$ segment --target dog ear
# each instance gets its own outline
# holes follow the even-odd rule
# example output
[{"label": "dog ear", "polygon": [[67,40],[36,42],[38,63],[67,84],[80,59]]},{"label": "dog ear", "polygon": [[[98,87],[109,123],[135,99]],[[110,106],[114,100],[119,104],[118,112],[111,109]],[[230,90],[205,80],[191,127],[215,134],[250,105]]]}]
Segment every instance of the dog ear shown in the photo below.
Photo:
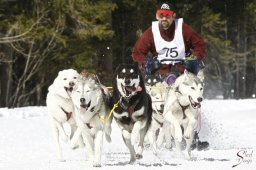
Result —
[{"label": "dog ear", "polygon": [[191,73],[186,69],[185,69],[183,74],[187,76]]},{"label": "dog ear", "polygon": [[161,84],[162,87],[163,85],[163,88],[167,88],[168,86],[168,85],[166,81],[162,81]]},{"label": "dog ear", "polygon": [[122,68],[126,65],[122,63],[123,64],[119,64],[115,70],[115,75],[117,75],[117,74],[121,68]]},{"label": "dog ear", "polygon": [[204,82],[204,73],[202,69],[200,69],[197,75],[197,76],[201,82]]},{"label": "dog ear", "polygon": [[62,74],[63,72],[63,70],[58,72],[58,76]]},{"label": "dog ear", "polygon": [[152,96],[156,96],[156,92],[154,91],[150,91],[150,95]]}]

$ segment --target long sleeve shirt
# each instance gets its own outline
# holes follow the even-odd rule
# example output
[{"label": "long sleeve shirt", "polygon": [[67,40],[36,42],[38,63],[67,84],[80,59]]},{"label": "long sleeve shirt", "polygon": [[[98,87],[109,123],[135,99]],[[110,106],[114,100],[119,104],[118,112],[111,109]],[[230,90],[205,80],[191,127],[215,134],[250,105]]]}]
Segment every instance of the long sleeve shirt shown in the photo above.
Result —
[{"label": "long sleeve shirt", "polygon": [[[182,32],[184,40],[186,57],[192,54],[198,58],[200,60],[204,57],[206,56],[206,45],[202,37],[191,28],[188,24],[184,23],[183,22],[182,28]],[[150,53],[154,56],[158,55],[156,51],[152,30],[152,27],[149,27],[140,37],[137,41],[133,49],[132,56],[133,60],[136,62],[140,65],[142,65],[145,60],[148,56],[149,52]],[[173,22],[169,29],[165,30],[160,27],[160,33],[162,38],[166,41],[172,41],[174,37],[175,27],[175,22]],[[170,67],[168,66],[163,66],[160,71],[161,75],[162,74],[169,72]],[[177,65],[179,71],[182,72],[184,69],[184,67]]]}]

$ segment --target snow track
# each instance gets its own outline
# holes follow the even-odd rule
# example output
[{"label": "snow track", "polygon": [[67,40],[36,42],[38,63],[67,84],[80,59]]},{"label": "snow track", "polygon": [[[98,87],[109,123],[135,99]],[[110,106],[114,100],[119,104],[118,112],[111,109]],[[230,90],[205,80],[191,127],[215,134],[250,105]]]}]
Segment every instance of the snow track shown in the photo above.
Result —
[{"label": "snow track", "polygon": [[[145,149],[142,159],[137,161],[133,164],[128,164],[129,158],[129,154],[128,150],[122,141],[121,132],[114,120],[112,126],[112,143],[108,143],[104,140],[104,153],[102,157],[103,166],[101,169],[107,170],[120,169],[124,170],[139,169],[169,169],[182,170],[186,169],[209,170],[213,169],[224,170],[232,169],[236,170],[240,169],[252,170],[256,169],[256,128],[255,124],[256,116],[256,100],[204,100],[202,107],[202,127],[199,136],[201,140],[206,140],[210,142],[210,148],[206,151],[192,151],[192,160],[188,161],[183,158],[176,155],[175,152],[165,149],[160,149],[158,156],[154,155],[150,149]],[[0,170],[64,170],[95,169],[90,166],[86,155],[85,148],[74,150],[70,149],[69,144],[62,143],[64,157],[67,162],[57,162],[54,142],[52,138],[48,118],[45,107],[25,107],[13,109],[0,108]],[[69,127],[65,126],[65,130],[69,131]],[[233,168],[232,165],[240,164]],[[238,158],[237,154],[242,156]]]}]

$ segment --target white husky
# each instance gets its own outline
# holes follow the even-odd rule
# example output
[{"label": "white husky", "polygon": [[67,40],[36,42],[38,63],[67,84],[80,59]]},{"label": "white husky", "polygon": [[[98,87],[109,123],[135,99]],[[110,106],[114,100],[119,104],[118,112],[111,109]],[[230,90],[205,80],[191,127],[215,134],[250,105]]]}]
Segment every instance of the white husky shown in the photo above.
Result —
[{"label": "white husky", "polygon": [[88,156],[90,161],[92,162],[94,167],[101,167],[101,160],[103,140],[103,134],[105,133],[106,140],[109,142],[111,141],[110,135],[111,133],[111,129],[112,115],[110,115],[110,110],[107,105],[110,95],[107,88],[98,83],[94,78],[90,77],[83,77],[78,83],[77,87],[72,95],[72,99],[75,106],[75,111],[76,119],[78,123],[78,128],[74,136],[71,141],[71,145],[75,146],[78,138],[81,133],[85,142]]},{"label": "white husky", "polygon": [[[198,122],[198,117],[199,113],[198,109],[200,108],[203,97],[203,82],[196,76],[189,72],[185,70],[184,74],[177,78],[175,82],[173,87],[168,92],[164,110],[164,116],[167,121],[171,123],[171,132],[175,141],[176,149],[180,154],[181,148],[180,143],[181,143],[183,136],[186,141],[186,147],[184,152],[186,159],[190,159],[191,153],[191,144],[193,140],[195,132]],[[181,131],[183,126],[184,132]]]},{"label": "white husky", "polygon": [[52,85],[48,88],[48,92],[46,100],[47,109],[50,120],[50,122],[52,126],[53,134],[56,142],[57,148],[57,152],[58,160],[60,161],[64,161],[61,148],[59,138],[61,138],[64,142],[68,142],[68,137],[65,132],[63,128],[63,123],[67,122],[69,123],[71,127],[71,131],[70,138],[72,137],[74,132],[77,128],[76,123],[73,118],[74,109],[72,101],[70,96],[72,93],[73,89],[77,82],[77,79],[79,75],[75,70],[71,69],[67,69],[59,72]]},{"label": "white husky", "polygon": [[157,149],[157,145],[159,148],[161,144],[162,145],[164,137],[166,140],[166,144],[171,144],[171,134],[168,134],[168,124],[170,123],[165,122],[165,120],[163,116],[164,106],[167,90],[168,86],[166,82],[159,82],[154,77],[146,80],[147,85],[151,84],[149,85],[151,86],[147,86],[147,91],[149,94],[151,98],[152,102],[152,110],[153,108],[152,117],[152,121],[149,129],[147,135],[149,141],[152,148],[154,154],[156,154]]}]

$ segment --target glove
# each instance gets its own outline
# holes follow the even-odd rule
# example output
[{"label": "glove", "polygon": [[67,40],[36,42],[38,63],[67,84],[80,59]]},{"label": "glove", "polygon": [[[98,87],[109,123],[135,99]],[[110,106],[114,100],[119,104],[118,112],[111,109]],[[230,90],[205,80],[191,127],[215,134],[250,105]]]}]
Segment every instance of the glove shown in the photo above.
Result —
[{"label": "glove", "polygon": [[186,70],[194,74],[194,75],[198,75],[197,74],[199,70],[199,62],[196,56],[192,55],[188,57],[185,59],[184,65]]},{"label": "glove", "polygon": [[157,60],[156,56],[155,58],[148,58],[146,62],[146,74],[149,75],[153,74],[157,72],[161,66],[161,63]]}]

